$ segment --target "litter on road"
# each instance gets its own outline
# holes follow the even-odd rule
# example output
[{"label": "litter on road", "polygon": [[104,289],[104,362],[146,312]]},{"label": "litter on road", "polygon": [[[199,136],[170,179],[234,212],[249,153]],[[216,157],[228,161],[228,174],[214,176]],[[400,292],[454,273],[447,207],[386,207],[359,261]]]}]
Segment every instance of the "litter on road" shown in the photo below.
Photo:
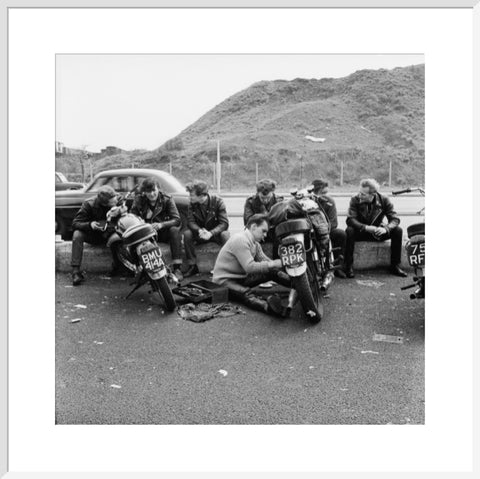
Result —
[{"label": "litter on road", "polygon": [[403,337],[400,336],[396,336],[381,334],[374,333],[373,337],[373,341],[379,341],[386,342],[390,343],[403,344]]},{"label": "litter on road", "polygon": [[385,284],[385,283],[380,282],[375,280],[356,280],[356,283],[363,286],[372,287],[377,289]]},{"label": "litter on road", "polygon": [[379,352],[368,350],[363,350],[362,349],[361,354],[379,354]]},{"label": "litter on road", "polygon": [[73,318],[75,319],[71,319],[70,322],[71,323],[76,323],[81,321],[81,318]]},{"label": "litter on road", "polygon": [[111,388],[120,389],[121,387],[120,385],[112,384],[110,386]]},{"label": "litter on road", "polygon": [[86,305],[78,304],[73,306],[76,308],[83,309],[85,309],[88,307]]},{"label": "litter on road", "polygon": [[94,344],[101,345],[105,344],[103,343],[105,342],[94,341]]},{"label": "litter on road", "polygon": [[226,375],[227,377],[228,372],[226,370],[220,369],[222,370],[217,371],[225,377]]}]

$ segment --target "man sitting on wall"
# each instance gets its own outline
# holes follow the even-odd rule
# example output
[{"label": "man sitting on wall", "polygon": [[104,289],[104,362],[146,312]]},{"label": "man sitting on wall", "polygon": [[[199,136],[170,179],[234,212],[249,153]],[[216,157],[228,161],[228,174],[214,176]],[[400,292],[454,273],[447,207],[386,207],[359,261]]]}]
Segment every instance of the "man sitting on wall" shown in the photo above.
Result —
[{"label": "man sitting on wall", "polygon": [[172,256],[173,272],[181,282],[183,278],[181,268],[182,262],[180,216],[174,200],[171,196],[161,191],[159,182],[153,177],[149,177],[144,179],[139,188],[139,194],[135,198],[131,210],[132,213],[144,219],[146,223],[151,223],[157,234],[157,240],[160,242],[169,242]]},{"label": "man sitting on wall", "polygon": [[[109,186],[103,186],[98,189],[96,197],[85,200],[73,220],[72,225],[73,231],[71,263],[72,269],[73,286],[79,285],[86,279],[80,269],[83,257],[84,242],[94,245],[105,245],[109,239],[115,232],[113,226],[105,229],[106,216],[111,207],[117,204],[118,196],[114,189]],[[121,264],[118,258],[117,249],[119,242],[111,242],[110,248],[113,259],[112,270],[110,274],[113,276],[119,273],[121,269]]]},{"label": "man sitting on wall", "polygon": [[271,260],[263,251],[259,243],[266,237],[269,226],[265,215],[255,214],[249,218],[245,230],[233,235],[222,248],[216,260],[213,275],[213,281],[228,288],[232,298],[237,300],[256,310],[279,316],[286,316],[286,310],[282,307],[280,297],[273,295],[269,296],[266,300],[253,294],[251,288],[267,281],[274,281],[290,288],[290,279],[287,274],[281,271],[282,263],[280,259]]},{"label": "man sitting on wall", "polygon": [[[379,193],[379,184],[373,179],[363,179],[360,183],[360,190],[358,194],[352,197],[348,210],[346,236],[347,236],[345,265],[346,269],[346,275],[349,279],[354,277],[353,266],[354,246],[356,241],[383,241],[391,239],[391,263],[390,270],[392,274],[402,277],[408,276],[400,267],[402,242],[402,230],[399,225],[400,221],[389,198]],[[388,223],[382,223],[386,216]]]},{"label": "man sitting on wall", "polygon": [[[335,201],[332,197],[327,195],[329,183],[324,179],[318,179],[311,182],[314,188],[313,193],[315,196],[316,201],[320,208],[324,213],[330,225],[330,238],[334,252],[335,264],[342,266],[345,255],[346,237],[345,230],[338,228],[338,222],[337,211]],[[335,269],[335,276],[342,278],[346,277],[345,273],[342,269]]]},{"label": "man sitting on wall", "polygon": [[223,200],[219,197],[213,194],[208,194],[208,185],[203,181],[195,180],[185,186],[190,195],[190,204],[188,209],[187,228],[183,231],[185,251],[187,260],[189,267],[184,276],[189,277],[199,272],[195,250],[195,244],[213,241],[220,245],[225,244],[229,237],[228,227],[229,223],[225,205]]},{"label": "man sitting on wall", "polygon": [[[268,214],[273,206],[277,203],[283,201],[283,197],[275,194],[276,182],[269,179],[263,179],[256,184],[257,193],[247,198],[244,207],[244,225],[246,225],[250,217],[256,214]],[[272,241],[274,237],[269,237],[270,231],[267,235],[267,241]]]}]

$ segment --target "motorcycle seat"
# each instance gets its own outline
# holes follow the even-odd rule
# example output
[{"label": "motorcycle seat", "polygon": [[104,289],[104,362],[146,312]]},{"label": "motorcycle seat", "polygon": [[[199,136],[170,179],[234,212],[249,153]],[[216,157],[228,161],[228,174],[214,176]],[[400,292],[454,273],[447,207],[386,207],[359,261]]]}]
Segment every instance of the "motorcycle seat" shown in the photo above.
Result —
[{"label": "motorcycle seat", "polygon": [[421,223],[416,223],[411,225],[407,227],[407,234],[408,238],[412,238],[414,236],[421,235],[425,235],[425,223],[423,222]]},{"label": "motorcycle seat", "polygon": [[279,224],[275,229],[275,235],[278,237],[282,237],[292,233],[298,233],[305,232],[310,230],[310,225],[306,219],[300,218],[302,219],[291,219]]},{"label": "motorcycle seat", "polygon": [[122,237],[123,241],[126,246],[131,246],[151,238],[155,236],[156,232],[154,228],[149,224],[141,224],[129,227],[123,234]]}]

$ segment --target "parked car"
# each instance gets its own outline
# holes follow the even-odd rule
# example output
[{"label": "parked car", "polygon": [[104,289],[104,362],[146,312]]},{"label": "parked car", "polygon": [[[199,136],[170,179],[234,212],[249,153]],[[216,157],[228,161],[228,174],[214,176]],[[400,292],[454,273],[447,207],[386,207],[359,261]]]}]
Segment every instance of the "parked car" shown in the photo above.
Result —
[{"label": "parked car", "polygon": [[[117,169],[99,172],[83,190],[73,190],[59,191],[55,193],[55,234],[60,236],[65,240],[70,240],[72,236],[72,221],[84,201],[95,196],[99,188],[104,185],[108,185],[115,189],[118,193],[123,194],[133,191],[138,188],[142,181],[147,177],[154,177],[158,180],[162,191],[172,196],[178,208],[183,221],[185,221],[189,202],[189,196],[184,187],[175,177],[164,171],[152,169]],[[133,200],[131,198],[127,204],[129,209]]]},{"label": "parked car", "polygon": [[77,190],[85,188],[85,184],[78,182],[72,182],[68,181],[68,180],[63,173],[59,172],[55,172],[55,189],[56,191],[67,190]]}]

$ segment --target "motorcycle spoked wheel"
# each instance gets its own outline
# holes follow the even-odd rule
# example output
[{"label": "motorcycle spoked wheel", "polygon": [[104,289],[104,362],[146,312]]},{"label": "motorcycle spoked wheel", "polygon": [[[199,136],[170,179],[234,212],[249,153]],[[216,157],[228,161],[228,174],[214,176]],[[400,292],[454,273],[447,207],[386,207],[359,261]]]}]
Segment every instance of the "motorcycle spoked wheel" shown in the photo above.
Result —
[{"label": "motorcycle spoked wheel", "polygon": [[155,280],[150,280],[151,285],[153,290],[159,295],[161,299],[164,303],[167,310],[170,311],[174,311],[177,305],[172,292],[168,283],[166,276]]},{"label": "motorcycle spoked wheel", "polygon": [[317,277],[315,266],[307,258],[307,271],[303,274],[301,276],[292,278],[293,285],[298,294],[298,298],[301,304],[305,314],[310,322],[315,324],[320,322],[324,314],[323,297],[320,290],[320,286]]},{"label": "motorcycle spoked wheel", "polygon": [[122,265],[127,269],[135,273],[137,272],[137,269],[135,264],[127,248],[123,245],[122,245],[118,247],[117,252],[118,258]]}]

